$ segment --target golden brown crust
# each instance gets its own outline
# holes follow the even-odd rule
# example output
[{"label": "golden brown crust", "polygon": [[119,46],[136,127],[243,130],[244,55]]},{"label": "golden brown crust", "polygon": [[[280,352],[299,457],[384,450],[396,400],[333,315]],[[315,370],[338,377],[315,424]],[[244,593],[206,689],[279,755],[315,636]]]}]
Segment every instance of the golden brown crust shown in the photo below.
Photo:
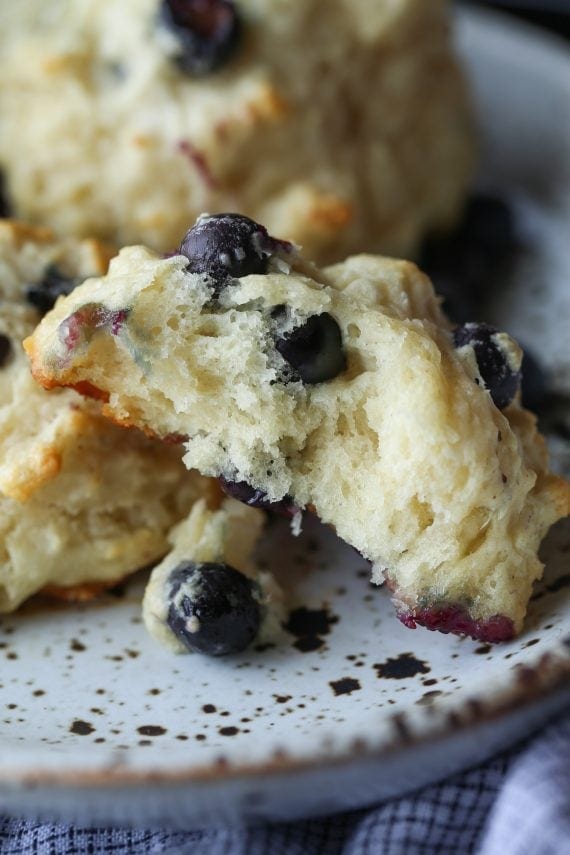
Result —
[{"label": "golden brown crust", "polygon": [[54,231],[46,227],[30,224],[16,220],[0,220],[0,229],[9,235],[9,239],[13,242],[15,248],[19,249],[25,242],[44,243],[52,242],[55,238]]},{"label": "golden brown crust", "polygon": [[555,475],[549,474],[549,488],[553,503],[558,510],[559,519],[570,515],[570,483]]},{"label": "golden brown crust", "polygon": [[348,202],[336,197],[323,195],[315,200],[315,204],[308,212],[307,217],[313,227],[321,231],[333,234],[342,230],[350,222],[354,215],[354,206]]},{"label": "golden brown crust", "polygon": [[81,395],[87,397],[105,402],[105,403],[109,400],[109,396],[108,392],[103,391],[87,381],[81,381],[71,386],[71,387]]},{"label": "golden brown crust", "polygon": [[[41,225],[35,225],[14,219],[0,219],[0,232],[13,246],[16,251],[28,243],[43,245],[57,242],[58,238],[52,229]],[[84,253],[89,259],[91,263],[90,275],[104,275],[112,258],[116,255],[117,249],[110,243],[87,238],[73,244],[76,249]]]},{"label": "golden brown crust", "polygon": [[47,447],[34,456],[27,465],[23,465],[19,471],[17,480],[13,479],[9,490],[5,487],[5,494],[11,498],[23,503],[29,500],[41,486],[56,477],[61,469],[62,461],[61,454],[55,449]]}]

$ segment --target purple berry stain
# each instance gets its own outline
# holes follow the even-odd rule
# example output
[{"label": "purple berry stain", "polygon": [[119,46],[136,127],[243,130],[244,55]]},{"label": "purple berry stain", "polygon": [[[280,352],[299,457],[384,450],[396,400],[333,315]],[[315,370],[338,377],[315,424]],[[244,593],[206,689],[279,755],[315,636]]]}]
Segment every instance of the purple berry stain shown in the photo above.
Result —
[{"label": "purple berry stain", "polygon": [[58,331],[59,338],[69,353],[81,344],[89,342],[96,330],[107,328],[115,336],[119,334],[129,314],[129,309],[110,310],[98,303],[88,303],[78,309],[61,322]]},{"label": "purple berry stain", "polygon": [[458,604],[451,604],[404,611],[398,614],[399,619],[407,628],[415,629],[418,624],[430,630],[466,636],[485,642],[496,643],[509,640],[514,637],[514,626],[512,620],[506,616],[498,614],[485,619],[478,620],[473,618],[464,607]]}]

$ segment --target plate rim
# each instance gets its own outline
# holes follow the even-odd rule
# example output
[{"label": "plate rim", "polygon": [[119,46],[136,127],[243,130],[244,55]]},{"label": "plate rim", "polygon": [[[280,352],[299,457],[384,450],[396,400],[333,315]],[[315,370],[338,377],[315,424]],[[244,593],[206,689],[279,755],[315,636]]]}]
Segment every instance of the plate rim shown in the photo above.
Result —
[{"label": "plate rim", "polygon": [[0,767],[0,791],[8,786],[69,788],[79,786],[83,790],[99,791],[110,786],[174,785],[199,784],[223,781],[249,781],[268,775],[292,774],[307,771],[326,771],[343,767],[354,761],[372,762],[381,760],[405,750],[444,741],[452,736],[460,735],[475,727],[493,722],[515,711],[522,712],[539,700],[546,701],[570,686],[570,635],[560,640],[557,651],[544,651],[532,665],[527,663],[513,666],[513,683],[488,698],[469,697],[458,704],[449,703],[431,707],[434,727],[415,733],[408,728],[405,712],[391,714],[390,719],[394,726],[393,737],[376,746],[370,746],[358,739],[353,742],[350,748],[329,758],[315,757],[305,759],[290,757],[282,750],[270,760],[259,763],[233,765],[224,762],[195,765],[169,772],[153,764],[145,768],[133,769],[119,759],[102,768],[94,770],[21,770]]}]

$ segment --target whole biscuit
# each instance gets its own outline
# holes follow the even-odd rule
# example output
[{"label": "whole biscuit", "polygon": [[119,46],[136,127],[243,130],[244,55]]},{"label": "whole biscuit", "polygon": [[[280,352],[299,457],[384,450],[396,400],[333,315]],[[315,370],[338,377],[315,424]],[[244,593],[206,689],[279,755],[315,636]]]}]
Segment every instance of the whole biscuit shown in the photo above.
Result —
[{"label": "whole biscuit", "polygon": [[239,210],[267,224],[270,229],[302,245],[309,257],[328,262],[362,250],[409,256],[426,231],[448,228],[458,213],[473,169],[472,125],[464,84],[450,45],[447,1],[433,0],[235,0],[242,34],[227,63],[206,75],[194,76],[181,69],[179,59],[184,32],[165,26],[164,0],[22,0],[0,3],[0,164],[13,214],[36,223],[47,223],[63,235],[96,236],[123,244],[141,242],[166,252],[178,244],[187,225],[202,211]]}]

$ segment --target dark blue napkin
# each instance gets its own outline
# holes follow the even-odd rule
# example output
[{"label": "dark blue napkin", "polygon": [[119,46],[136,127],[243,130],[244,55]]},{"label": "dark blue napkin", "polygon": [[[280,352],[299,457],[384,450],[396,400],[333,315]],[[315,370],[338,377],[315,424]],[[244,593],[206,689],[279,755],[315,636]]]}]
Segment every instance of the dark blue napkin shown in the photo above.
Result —
[{"label": "dark blue napkin", "polygon": [[403,798],[389,801],[369,809],[288,824],[282,823],[250,828],[214,828],[204,831],[173,832],[154,830],[133,830],[81,828],[14,819],[0,820],[0,853],[6,855],[145,855],[299,855],[434,855],[570,855],[570,711],[537,737],[481,766]]}]

